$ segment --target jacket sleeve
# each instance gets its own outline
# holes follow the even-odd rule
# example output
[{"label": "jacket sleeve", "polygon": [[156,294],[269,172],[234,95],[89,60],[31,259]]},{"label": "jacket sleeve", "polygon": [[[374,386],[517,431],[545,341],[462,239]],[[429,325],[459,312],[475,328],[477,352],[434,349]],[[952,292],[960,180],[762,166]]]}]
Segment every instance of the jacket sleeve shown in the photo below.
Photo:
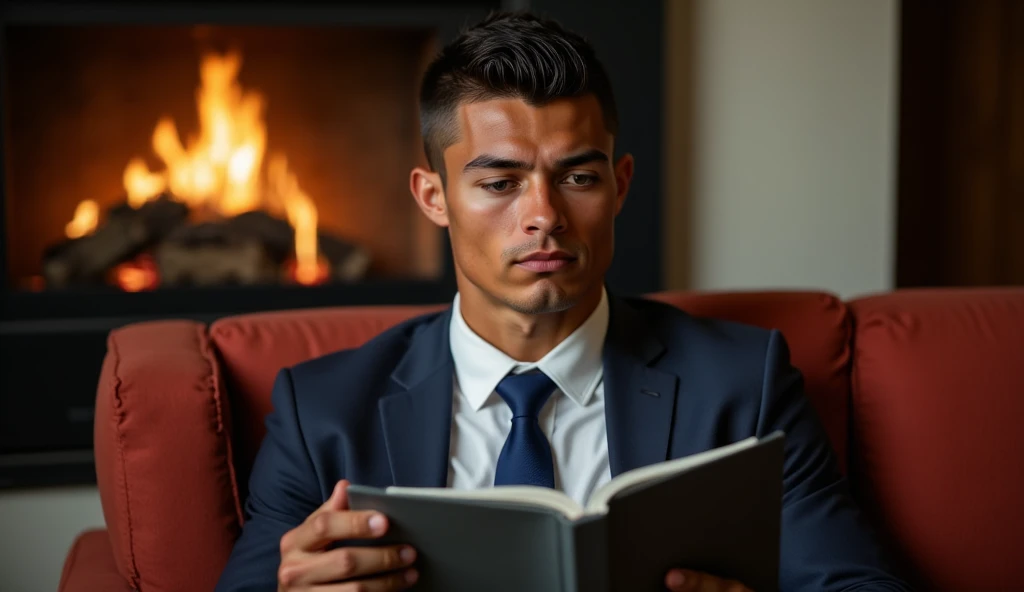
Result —
[{"label": "jacket sleeve", "polygon": [[272,592],[277,591],[277,572],[280,562],[280,539],[288,531],[301,523],[322,504],[322,496],[314,468],[305,445],[297,415],[291,373],[286,368],[278,374],[272,393],[273,410],[268,416],[266,422],[267,431],[254,462],[249,483],[249,491],[245,506],[245,523],[216,588],[217,592],[263,591]]},{"label": "jacket sleeve", "polygon": [[763,436],[779,429],[785,433],[785,447],[780,565],[780,591],[811,590],[824,591],[910,591],[908,584],[896,577],[885,562],[880,545],[852,498],[846,478],[841,475],[835,454],[815,412],[804,392],[802,375],[790,363],[788,346],[779,331],[772,331],[768,346],[760,415],[758,419],[758,435]]}]

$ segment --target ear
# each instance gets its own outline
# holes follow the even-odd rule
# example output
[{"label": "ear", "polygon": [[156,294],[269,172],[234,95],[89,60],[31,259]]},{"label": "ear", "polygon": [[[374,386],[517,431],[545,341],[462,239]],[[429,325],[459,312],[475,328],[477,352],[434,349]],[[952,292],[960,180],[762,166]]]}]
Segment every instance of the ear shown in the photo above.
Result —
[{"label": "ear", "polygon": [[615,163],[616,195],[616,206],[615,211],[616,215],[621,211],[630,186],[634,171],[634,159],[631,154],[626,153]]},{"label": "ear", "polygon": [[427,217],[439,227],[449,227],[448,213],[444,194],[444,190],[439,173],[432,172],[422,167],[415,167],[410,174],[410,189],[416,203]]}]

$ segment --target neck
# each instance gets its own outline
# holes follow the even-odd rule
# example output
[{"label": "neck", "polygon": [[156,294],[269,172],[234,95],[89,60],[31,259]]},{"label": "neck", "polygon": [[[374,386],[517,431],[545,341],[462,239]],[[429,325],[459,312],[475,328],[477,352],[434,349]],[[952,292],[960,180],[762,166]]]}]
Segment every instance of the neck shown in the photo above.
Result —
[{"label": "neck", "polygon": [[537,362],[583,324],[600,304],[604,287],[599,284],[595,289],[591,290],[573,306],[561,312],[533,314],[519,312],[475,289],[460,291],[460,306],[462,315],[466,323],[476,334],[513,359],[524,362]]}]

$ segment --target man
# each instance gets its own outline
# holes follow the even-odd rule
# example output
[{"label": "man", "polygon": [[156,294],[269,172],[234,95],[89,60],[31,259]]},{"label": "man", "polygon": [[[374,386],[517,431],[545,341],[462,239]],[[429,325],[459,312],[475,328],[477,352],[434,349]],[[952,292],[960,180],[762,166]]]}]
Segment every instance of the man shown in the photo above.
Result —
[{"label": "man", "polygon": [[[619,472],[781,429],[787,434],[780,581],[784,590],[905,590],[905,585],[885,572],[876,546],[849,497],[828,442],[802,390],[801,376],[789,365],[787,346],[778,332],[694,318],[666,305],[608,295],[602,280],[612,260],[614,221],[626,198],[635,163],[629,154],[613,160],[617,116],[609,80],[586,41],[552,23],[528,16],[501,14],[488,19],[446,47],[426,72],[421,95],[422,129],[430,170],[416,168],[411,175],[411,193],[426,216],[450,233],[459,291],[450,310],[408,321],[357,349],[336,353],[281,371],[275,384],[268,430],[252,471],[245,526],[220,581],[219,590],[400,590],[416,582],[416,550],[405,546],[361,547],[345,541],[378,537],[389,527],[386,516],[347,509],[347,483],[475,488],[508,483],[532,483],[560,488],[579,501]],[[679,568],[664,575],[670,590],[746,590],[741,584]]]}]

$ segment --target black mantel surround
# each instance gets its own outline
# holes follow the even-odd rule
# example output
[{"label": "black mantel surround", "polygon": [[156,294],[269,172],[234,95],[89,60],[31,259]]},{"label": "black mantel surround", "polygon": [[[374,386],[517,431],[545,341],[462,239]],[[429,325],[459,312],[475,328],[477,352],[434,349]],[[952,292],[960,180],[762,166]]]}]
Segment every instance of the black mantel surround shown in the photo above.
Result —
[{"label": "black mantel surround", "polygon": [[[109,330],[129,323],[157,319],[180,318],[209,322],[229,314],[323,306],[436,303],[449,300],[455,292],[450,253],[446,256],[442,276],[435,281],[375,280],[350,285],[239,287],[213,289],[168,289],[132,294],[112,290],[32,292],[14,290],[8,272],[6,158],[0,162],[0,250],[0,488],[95,482],[92,454],[92,424],[95,388]],[[615,87],[621,123],[617,152],[631,152],[637,160],[635,180],[624,211],[617,222],[616,257],[607,279],[611,290],[625,294],[647,293],[661,288],[662,1],[656,0],[428,0],[424,2],[377,0],[315,4],[299,2],[4,2],[0,26],[0,52],[6,28],[23,24],[46,25],[148,24],[344,25],[435,27],[441,40],[450,39],[465,22],[473,22],[494,8],[527,8],[554,18],[589,37],[605,64]],[[10,91],[0,85],[0,96]]]}]

